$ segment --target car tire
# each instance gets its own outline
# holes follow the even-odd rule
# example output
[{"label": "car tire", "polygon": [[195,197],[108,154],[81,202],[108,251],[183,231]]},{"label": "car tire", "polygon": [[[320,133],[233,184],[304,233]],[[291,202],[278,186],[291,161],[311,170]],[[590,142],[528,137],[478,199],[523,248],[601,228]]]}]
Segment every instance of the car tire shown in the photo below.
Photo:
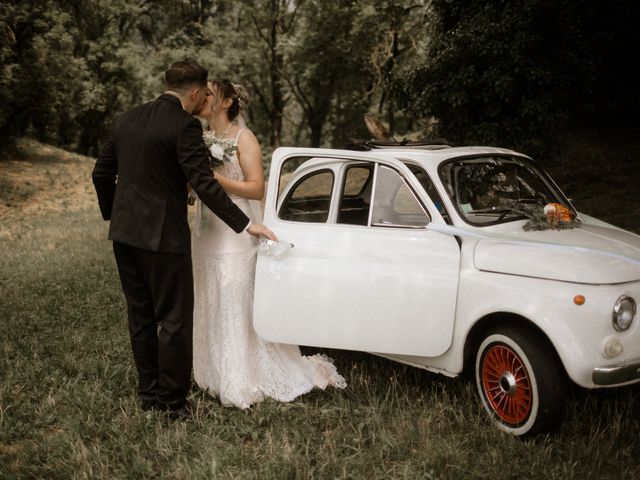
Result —
[{"label": "car tire", "polygon": [[549,344],[541,335],[529,329],[519,329],[510,325],[491,329],[484,337],[477,349],[474,374],[479,395],[485,409],[492,417],[500,429],[517,436],[529,436],[551,432],[559,426],[564,414],[567,392],[567,381],[559,360]]}]

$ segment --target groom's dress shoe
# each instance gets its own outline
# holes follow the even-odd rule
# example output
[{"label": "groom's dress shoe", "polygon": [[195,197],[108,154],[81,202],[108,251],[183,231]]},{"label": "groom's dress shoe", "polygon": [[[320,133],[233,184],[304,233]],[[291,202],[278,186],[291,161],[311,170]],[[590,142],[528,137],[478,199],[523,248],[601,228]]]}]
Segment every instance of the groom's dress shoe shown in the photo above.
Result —
[{"label": "groom's dress shoe", "polygon": [[187,401],[177,404],[168,404],[156,401],[154,405],[150,405],[148,409],[151,410],[156,410],[166,414],[169,419],[174,420],[184,420],[189,418],[193,416],[194,412],[191,404]]},{"label": "groom's dress shoe", "polygon": [[167,410],[168,416],[171,420],[185,420],[191,418],[193,415],[193,410],[191,405],[189,402],[185,402],[181,407],[174,408],[169,407]]},{"label": "groom's dress shoe", "polygon": [[140,401],[140,406],[143,411],[161,410],[162,409],[160,404],[159,404],[157,400],[153,399],[144,399]]}]

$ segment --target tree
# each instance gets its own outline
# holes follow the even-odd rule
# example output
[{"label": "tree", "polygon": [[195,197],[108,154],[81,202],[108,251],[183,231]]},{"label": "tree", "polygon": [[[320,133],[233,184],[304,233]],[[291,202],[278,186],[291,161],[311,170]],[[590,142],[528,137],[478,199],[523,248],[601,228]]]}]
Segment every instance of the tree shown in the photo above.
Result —
[{"label": "tree", "polygon": [[297,19],[298,10],[304,2],[300,0],[266,0],[255,5],[253,11],[249,13],[257,36],[263,42],[268,66],[265,77],[268,78],[268,90],[261,88],[257,79],[246,78],[257,94],[264,109],[267,113],[271,124],[270,141],[271,147],[276,148],[281,144],[281,139],[284,111],[287,101],[287,95],[283,83],[282,75],[284,64],[284,55],[282,43],[282,36],[288,35],[293,32]]},{"label": "tree", "polygon": [[351,2],[332,2],[326,5],[316,1],[309,1],[301,14],[301,27],[298,31],[298,37],[292,42],[294,46],[288,59],[286,73],[283,72],[289,86],[303,112],[306,125],[309,129],[310,145],[318,148],[322,142],[323,132],[336,92],[340,90],[340,67],[349,62],[348,55],[349,50],[340,32],[349,32],[353,15]]},{"label": "tree", "polygon": [[395,127],[396,111],[389,89],[392,72],[401,71],[408,66],[423,43],[416,37],[422,26],[427,5],[424,1],[378,0],[361,2],[341,1],[332,2],[308,1],[301,10],[301,23],[292,44],[286,67],[287,82],[304,115],[311,145],[319,146],[323,143],[341,147],[355,139],[367,136],[363,115],[372,109],[385,116],[391,128]]},{"label": "tree", "polygon": [[[425,43],[424,32],[430,1],[417,1],[388,0],[381,2],[374,2],[370,6],[363,8],[358,18],[358,22],[362,24],[360,28],[372,34],[377,32],[377,39],[371,55],[371,63],[374,73],[374,81],[368,91],[368,95],[375,104],[377,113],[385,117],[389,125],[389,130],[394,133],[397,129],[396,121],[398,112],[396,108],[393,92],[393,77],[417,64],[415,62],[425,50]],[[412,127],[411,116],[403,126],[405,130]]]},{"label": "tree", "polygon": [[[398,77],[395,89],[396,97],[406,111],[419,117],[436,116],[440,122],[440,133],[451,140],[461,143],[489,143],[543,153],[548,150],[558,132],[569,125],[584,122],[587,112],[602,111],[601,106],[618,92],[601,90],[603,86],[621,82],[609,82],[618,76],[603,72],[603,67],[612,65],[606,58],[621,48],[630,52],[637,47],[637,33],[632,40],[632,31],[637,32],[633,18],[637,19],[638,7],[631,1],[609,3],[580,0],[549,3],[543,0],[465,0],[454,2],[434,0],[432,4],[433,31],[430,43],[421,65]],[[638,86],[627,85],[625,98],[633,98],[637,109]],[[624,40],[616,38],[616,27],[628,33]],[[614,71],[627,79],[619,65]]]},{"label": "tree", "polygon": [[145,18],[151,4],[142,0],[138,3],[124,0],[72,2],[48,0],[35,0],[25,3],[14,0],[1,5],[4,37],[1,52],[3,62],[0,80],[0,137],[5,138],[31,134],[42,140],[86,153],[96,153],[99,140],[105,135],[108,125],[115,115],[140,100],[143,88],[139,81]]},{"label": "tree", "polygon": [[85,90],[83,81],[87,73],[85,61],[74,56],[74,24],[69,14],[57,8],[52,2],[42,1],[26,5],[13,1],[1,5],[3,42],[1,51],[2,59],[2,72],[0,85],[0,137],[3,141],[8,138],[23,135],[30,129],[40,140],[66,143],[69,139],[69,132],[65,126],[75,118],[76,112],[70,99],[81,98]]}]

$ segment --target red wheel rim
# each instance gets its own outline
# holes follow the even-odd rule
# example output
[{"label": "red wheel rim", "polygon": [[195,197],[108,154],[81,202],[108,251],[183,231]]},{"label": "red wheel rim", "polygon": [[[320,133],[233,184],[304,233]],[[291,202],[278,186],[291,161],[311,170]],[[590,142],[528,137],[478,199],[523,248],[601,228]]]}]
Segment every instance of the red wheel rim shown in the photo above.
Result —
[{"label": "red wheel rim", "polygon": [[522,424],[529,416],[532,406],[532,388],[529,374],[523,362],[517,353],[505,345],[493,345],[484,355],[481,366],[482,381],[484,392],[491,408],[500,418],[504,423],[516,426]]}]

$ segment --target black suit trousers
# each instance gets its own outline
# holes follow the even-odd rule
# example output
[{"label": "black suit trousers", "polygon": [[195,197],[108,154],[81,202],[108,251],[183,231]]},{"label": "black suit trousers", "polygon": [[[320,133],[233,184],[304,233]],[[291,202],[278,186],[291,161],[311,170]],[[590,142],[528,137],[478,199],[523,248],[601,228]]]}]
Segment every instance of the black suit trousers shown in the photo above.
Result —
[{"label": "black suit trousers", "polygon": [[138,391],[141,400],[154,400],[170,408],[178,408],[184,403],[191,384],[192,356],[193,304],[194,300],[191,255],[182,253],[153,252],[114,241],[113,248],[123,290],[127,303],[129,331],[134,358],[139,377]]}]

